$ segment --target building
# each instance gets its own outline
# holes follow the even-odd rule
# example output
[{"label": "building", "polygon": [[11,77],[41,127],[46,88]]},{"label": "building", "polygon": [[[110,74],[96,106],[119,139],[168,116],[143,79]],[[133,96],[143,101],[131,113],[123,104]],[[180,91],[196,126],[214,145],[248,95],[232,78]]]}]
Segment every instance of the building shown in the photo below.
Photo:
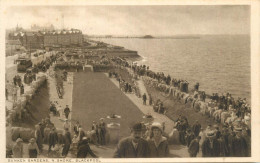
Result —
[{"label": "building", "polygon": [[80,30],[72,29],[70,30],[66,30],[47,32],[43,32],[44,40],[44,46],[63,46],[78,45],[82,45],[83,40],[83,36],[81,31]]},{"label": "building", "polygon": [[25,32],[25,33],[22,39],[23,41],[22,40],[23,46],[27,49],[34,49],[43,48],[43,36],[39,33],[29,32]]},{"label": "building", "polygon": [[9,38],[15,39],[19,39],[23,46],[27,49],[34,49],[50,47],[59,47],[74,46],[78,46],[82,45],[83,41],[83,35],[81,31],[76,29],[72,29],[70,30],[63,30],[43,31],[39,31],[35,32],[31,31],[22,32],[18,32],[11,34],[9,34]]},{"label": "building", "polygon": [[6,40],[6,45],[11,45],[15,47],[16,48],[21,48],[22,44],[21,44],[20,40]]}]

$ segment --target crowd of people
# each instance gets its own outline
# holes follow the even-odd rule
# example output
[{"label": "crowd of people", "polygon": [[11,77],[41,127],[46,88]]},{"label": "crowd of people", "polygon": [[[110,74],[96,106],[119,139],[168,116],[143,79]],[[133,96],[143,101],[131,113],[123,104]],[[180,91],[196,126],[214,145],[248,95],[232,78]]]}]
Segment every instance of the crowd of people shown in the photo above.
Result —
[{"label": "crowd of people", "polygon": [[14,76],[13,79],[13,83],[10,85],[9,81],[7,81],[5,91],[6,100],[9,100],[9,95],[11,92],[13,102],[15,103],[17,101],[18,91],[19,89],[20,91],[20,95],[23,95],[24,93],[24,86],[22,81],[20,75],[18,75],[18,74]]},{"label": "crowd of people", "polygon": [[149,132],[150,130],[149,134],[146,138],[142,137],[145,136],[142,134],[143,130],[143,125],[142,123],[138,123],[134,124],[131,128],[131,135],[128,137],[122,139],[118,144],[116,150],[114,154],[114,158],[158,158],[169,157],[170,155],[169,149],[169,145],[166,137],[163,136],[163,125],[158,122],[153,122],[151,126]]},{"label": "crowd of people", "polygon": [[[178,142],[187,147],[190,157],[196,157],[200,151],[203,157],[247,157],[251,156],[251,132],[250,128],[244,126],[239,123],[228,123],[213,125],[209,124],[204,130],[198,120],[192,126],[185,116],[179,115],[173,127],[174,132],[178,134]],[[35,126],[35,136],[30,139],[28,147],[29,158],[36,158],[39,154],[43,153],[43,144],[48,144],[48,152],[47,156],[52,156],[54,152],[58,156],[67,157],[70,151],[75,157],[82,158],[86,158],[88,153],[93,157],[98,157],[90,148],[89,143],[100,145],[107,145],[106,134],[106,124],[102,117],[98,123],[93,121],[91,133],[86,133],[78,121],[73,127],[73,131],[71,131],[69,116],[70,111],[68,104],[64,110],[65,120],[62,132],[57,130],[49,118],[44,119]],[[122,139],[118,144],[113,157],[117,158],[171,157],[169,150],[169,135],[165,134],[164,129],[164,125],[154,121],[150,126],[146,127],[144,132],[144,123],[136,123],[131,128],[131,136]],[[118,65],[130,68],[138,76],[147,76],[158,81],[160,83],[175,87],[182,92],[186,93],[190,92],[188,88],[189,83],[185,80],[174,79],[170,75],[166,76],[162,73],[156,73],[150,70],[148,66],[142,65],[131,65],[125,60],[118,58],[112,58],[112,61]],[[209,107],[215,107],[222,110],[230,110],[235,113],[241,120],[251,112],[250,107],[246,100],[239,98],[236,100],[228,93],[220,96],[215,92],[210,98]],[[166,109],[160,99],[153,101],[151,95],[144,94],[141,96],[137,85],[130,83],[135,83],[135,79],[131,82],[125,81],[118,73],[110,71],[108,77],[115,77],[119,83],[121,90],[126,93],[136,93],[137,97],[142,97],[143,104],[147,106],[147,101],[149,96],[149,105],[153,105],[153,110],[158,113],[165,114]],[[23,157],[23,140],[18,138],[12,150],[14,159]],[[199,91],[199,83],[196,83],[193,90],[194,94],[194,101],[198,100],[206,102],[206,93]],[[49,109],[55,115],[59,115],[54,103],[52,103]],[[62,79],[66,82],[67,74],[64,70]],[[17,79],[15,83],[20,83]],[[15,78],[18,79],[17,75]]]},{"label": "crowd of people", "polygon": [[[5,92],[6,100],[8,100],[9,94],[12,93],[13,101],[16,102],[17,100],[17,92],[19,88],[20,90],[20,95],[24,94],[24,84],[30,85],[33,81],[36,81],[36,77],[38,73],[40,70],[44,72],[51,66],[53,62],[55,62],[58,57],[60,57],[60,55],[52,55],[44,61],[43,61],[40,63],[35,65],[31,68],[28,68],[25,73],[23,78],[23,82],[21,76],[18,74],[16,74],[13,78],[13,82],[11,83],[9,83],[8,79],[6,84],[7,86]],[[11,84],[11,87],[10,85]]]},{"label": "crowd of people", "polygon": [[[250,106],[245,99],[238,98],[236,101],[229,92],[224,97],[223,93],[220,97],[216,92],[211,96],[206,95],[205,91],[199,91],[199,83],[195,83],[193,91],[194,95],[192,97],[193,104],[197,101],[205,102],[207,97],[209,97],[209,102],[205,104],[210,108],[216,108],[212,110],[214,111],[210,110],[212,115],[215,110],[221,110],[225,111],[228,110],[236,114],[237,119],[232,119],[232,121],[224,123],[218,123],[220,118],[216,121],[218,125],[213,125],[209,124],[206,130],[202,129],[200,124],[197,122],[192,126],[189,125],[188,120],[185,116],[179,116],[174,127],[174,128],[179,134],[179,142],[184,145],[188,145],[189,152],[191,157],[195,157],[199,151],[199,147],[201,148],[203,157],[247,157],[251,155],[251,131],[250,126],[246,123],[246,119],[250,116],[251,111]],[[132,69],[137,76],[147,76],[158,81],[158,83],[168,85],[174,87],[181,92],[188,93],[188,82],[184,80],[178,80],[171,77],[170,75],[166,76],[162,73],[156,73],[150,70],[148,66],[142,65],[139,66],[135,64],[133,65],[128,64],[126,60],[118,58],[119,59],[115,59],[117,64],[124,67]],[[159,102],[154,102],[154,111],[158,111],[159,106],[163,103],[159,100],[156,100]],[[144,93],[143,98],[144,105],[147,98]]]},{"label": "crowd of people", "polygon": [[24,75],[24,83],[28,85],[29,85],[34,81],[36,81],[36,73],[34,73],[30,70],[26,70],[26,73]]},{"label": "crowd of people", "polygon": [[[233,128],[229,128],[225,126],[220,129],[220,126],[216,125],[208,125],[206,129],[202,128],[200,123],[197,121],[192,125],[190,125],[186,117],[181,115],[179,115],[178,119],[175,121],[174,130],[173,129],[175,136],[177,133],[179,143],[186,146],[190,157],[197,157],[198,153],[201,153],[202,157],[249,157],[251,152],[250,146],[251,146],[250,134],[250,130],[244,130],[238,126],[236,126]],[[131,129],[131,136],[122,139],[118,144],[117,148],[115,152],[114,157],[119,158],[131,158],[160,157],[170,157],[168,140],[171,139],[168,135],[164,133],[163,125],[158,122],[153,122],[150,126],[142,127],[145,125],[142,123],[136,123]]]},{"label": "crowd of people", "polygon": [[249,104],[247,102],[246,98],[243,99],[239,97],[236,100],[233,96],[232,98],[232,94],[228,93],[226,95],[222,94],[220,97],[218,94],[219,93],[213,93],[213,95],[211,97],[211,103],[213,103],[213,102],[217,105],[218,109],[225,110],[225,111],[230,110],[234,111],[237,116],[240,117],[244,118],[246,114],[251,113],[251,108]]},{"label": "crowd of people", "polygon": [[91,139],[90,139],[92,143],[101,145],[105,145],[107,144],[106,135],[107,134],[106,123],[105,123],[103,118],[100,118],[100,122],[98,123],[94,121],[93,120],[92,128]]},{"label": "crowd of people", "polygon": [[[40,122],[36,125],[35,124],[34,136],[29,140],[28,149],[29,158],[37,158],[40,153],[48,157],[67,157],[70,152],[72,157],[83,158],[87,157],[88,152],[94,158],[98,157],[94,153],[90,148],[89,144],[91,139],[90,138],[78,122],[71,128],[70,125],[70,120],[66,119],[65,120],[63,125],[63,129],[56,129],[55,125],[51,122],[49,116]],[[23,143],[24,145],[22,138],[18,137],[16,142],[13,146],[12,151],[12,158],[24,158]],[[104,122],[102,118],[99,123],[96,127],[94,122],[91,130],[95,130],[97,127],[97,132],[100,133],[97,137],[98,141],[101,145],[106,145],[104,134],[105,136],[105,128],[106,124]],[[47,153],[43,153],[43,149],[45,143],[48,147]],[[67,105],[64,110],[65,114],[68,107]],[[73,138],[72,136],[73,133]]]},{"label": "crowd of people", "polygon": [[[192,94],[193,101],[198,100],[205,102],[207,97],[213,101],[210,102],[215,102],[218,109],[226,110],[230,110],[231,109],[236,112],[236,116],[244,118],[244,116],[251,112],[251,108],[246,99],[246,98],[243,99],[239,97],[236,100],[230,93],[226,93],[226,95],[218,95],[218,93],[213,93],[211,96],[206,94],[204,91],[199,91],[199,83],[195,83],[193,91],[192,89],[193,96]],[[146,76],[152,79],[156,79],[158,81],[157,84],[156,88],[160,88],[161,85],[167,85],[172,86],[176,88],[182,92],[188,93],[189,92],[188,87],[189,83],[185,80],[176,79],[172,78],[169,74],[168,76],[164,75],[164,73],[160,72],[155,73],[149,69],[149,66],[144,65],[130,64],[125,60],[118,57],[111,60],[115,62],[115,63],[121,66],[126,67],[132,69],[134,73],[140,76]],[[166,90],[169,91],[169,89]],[[164,88],[163,91],[165,90]]]},{"label": "crowd of people", "polygon": [[122,78],[121,74],[114,71],[109,71],[108,74],[110,78],[114,77],[119,83],[120,90],[121,90],[126,93],[134,93],[137,97],[141,97],[139,88],[138,88],[137,84],[134,79],[131,79],[131,81],[127,81],[123,78]]},{"label": "crowd of people", "polygon": [[201,147],[202,157],[249,157],[250,155],[251,137],[251,133],[250,129],[244,129],[240,126],[227,126],[213,125],[213,126],[209,124],[206,129],[202,128],[200,123],[197,121],[192,125],[190,125],[186,117],[181,115],[180,114],[176,121],[176,125],[174,127],[177,133],[179,133],[179,139],[180,143],[187,146],[191,157],[196,157],[197,153],[199,152]]}]

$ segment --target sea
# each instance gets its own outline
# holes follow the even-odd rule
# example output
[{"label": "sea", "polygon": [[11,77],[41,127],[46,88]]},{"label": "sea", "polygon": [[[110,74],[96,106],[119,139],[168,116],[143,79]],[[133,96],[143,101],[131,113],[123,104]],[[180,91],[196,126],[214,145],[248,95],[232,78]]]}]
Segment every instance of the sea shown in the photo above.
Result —
[{"label": "sea", "polygon": [[199,81],[200,89],[206,92],[206,94],[212,95],[212,93],[225,94],[228,92],[231,93],[233,97],[238,98],[238,97],[245,98],[250,104],[251,96],[250,67],[250,35],[204,35],[197,38],[155,38],[151,39],[135,38],[99,38],[95,39],[109,44],[126,47],[126,49],[138,51],[138,54],[143,58],[137,63],[140,65],[147,65],[152,70],[156,72],[163,72],[165,75],[169,75],[173,78],[187,80],[189,83],[189,89],[193,89],[195,83]]}]

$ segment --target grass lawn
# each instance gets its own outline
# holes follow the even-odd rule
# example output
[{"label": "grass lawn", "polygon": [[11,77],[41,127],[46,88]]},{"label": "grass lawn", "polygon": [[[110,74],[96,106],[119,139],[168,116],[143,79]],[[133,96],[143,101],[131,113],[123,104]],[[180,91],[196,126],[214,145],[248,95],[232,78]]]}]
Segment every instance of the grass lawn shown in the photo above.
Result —
[{"label": "grass lawn", "polygon": [[153,88],[151,88],[147,85],[145,83],[146,88],[148,93],[151,94],[153,101],[155,101],[158,99],[160,99],[163,103],[164,105],[167,109],[166,116],[173,120],[177,120],[178,116],[179,115],[183,115],[187,117],[188,121],[191,126],[195,123],[196,120],[198,120],[202,127],[205,129],[205,127],[209,124],[215,124],[214,120],[211,118],[206,117],[208,116],[204,116],[198,112],[197,112],[192,108],[191,103],[184,104],[180,102],[176,99],[173,98],[175,97],[165,97],[157,90]]},{"label": "grass lawn", "polygon": [[105,118],[105,122],[109,124],[109,120],[104,117],[114,114],[121,115],[121,126],[120,135],[124,137],[130,134],[129,126],[135,122],[142,121],[143,114],[132,101],[119,90],[109,79],[104,73],[81,72],[79,73],[75,73],[74,77],[73,88],[72,116],[72,120],[78,120],[85,130],[91,130],[92,121],[98,121],[101,117]]},{"label": "grass lawn", "polygon": [[132,78],[125,68],[123,69],[117,68],[115,68],[110,71],[115,72],[119,74],[122,78],[124,80],[132,85],[134,84],[132,80]]}]

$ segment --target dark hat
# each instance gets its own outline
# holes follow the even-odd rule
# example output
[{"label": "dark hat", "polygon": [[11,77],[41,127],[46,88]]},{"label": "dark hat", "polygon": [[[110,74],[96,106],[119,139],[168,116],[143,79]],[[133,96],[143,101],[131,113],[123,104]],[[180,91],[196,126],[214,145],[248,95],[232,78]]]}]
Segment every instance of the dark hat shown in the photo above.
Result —
[{"label": "dark hat", "polygon": [[134,131],[142,131],[142,124],[140,123],[135,123],[132,127],[131,129]]}]

